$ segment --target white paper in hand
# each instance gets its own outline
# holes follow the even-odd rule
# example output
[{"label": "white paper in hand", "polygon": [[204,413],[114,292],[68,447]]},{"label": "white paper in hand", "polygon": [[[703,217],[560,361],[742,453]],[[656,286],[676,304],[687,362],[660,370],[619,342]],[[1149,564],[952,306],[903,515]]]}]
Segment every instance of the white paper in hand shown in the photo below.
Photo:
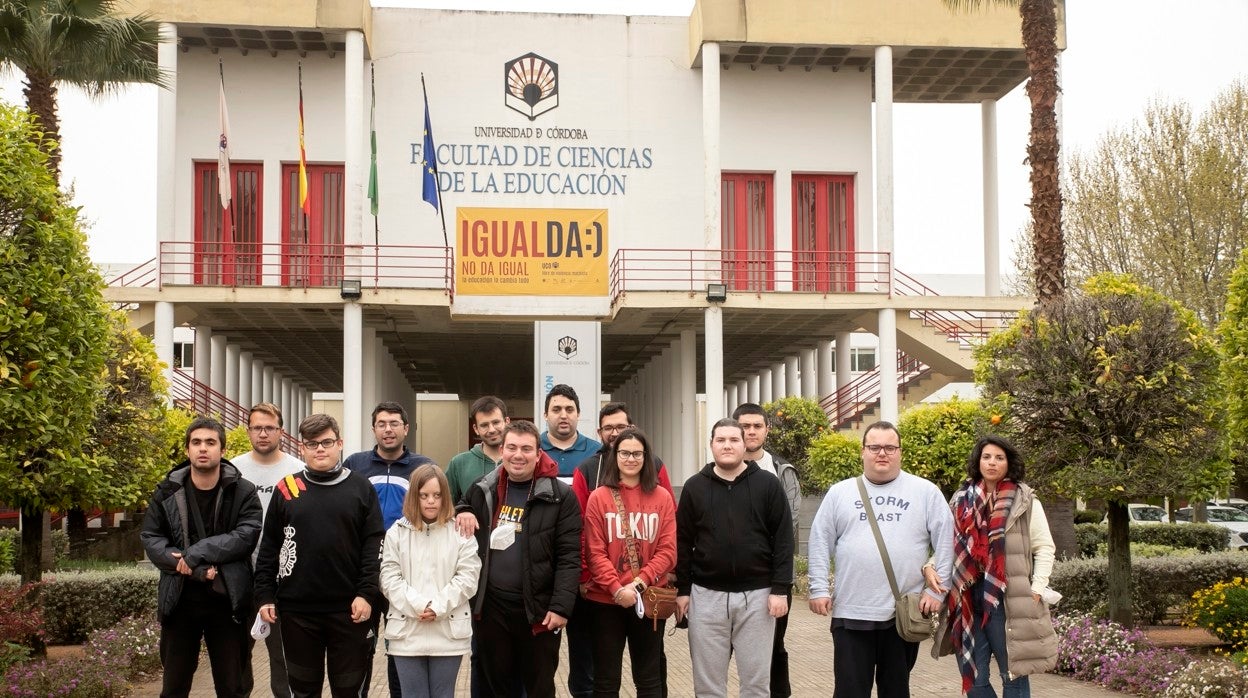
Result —
[{"label": "white paper in hand", "polygon": [[258,612],[252,627],[251,626],[250,634],[253,639],[258,641],[264,639],[270,634],[271,630],[270,624],[262,619]]},{"label": "white paper in hand", "polygon": [[639,619],[645,617],[645,611],[644,604],[642,596],[642,592],[638,591],[636,594],[636,599],[635,608],[637,615]]}]

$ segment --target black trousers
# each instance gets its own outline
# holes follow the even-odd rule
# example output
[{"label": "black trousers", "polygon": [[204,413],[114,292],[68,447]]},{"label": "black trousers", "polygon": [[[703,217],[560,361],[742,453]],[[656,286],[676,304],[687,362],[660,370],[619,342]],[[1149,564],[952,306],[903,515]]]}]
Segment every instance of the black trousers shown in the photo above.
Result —
[{"label": "black trousers", "polygon": [[352,623],[349,611],[321,614],[306,614],[283,611],[279,606],[278,619],[281,626],[284,653],[291,694],[294,698],[320,698],[327,671],[331,695],[335,698],[357,697],[366,693],[364,682],[369,672],[371,657],[370,623]]},{"label": "black trousers", "polygon": [[251,687],[246,682],[244,667],[249,667],[251,662],[249,628],[233,620],[229,600],[223,597],[185,594],[169,616],[161,620],[161,633],[159,649],[163,667],[161,698],[180,698],[189,695],[199,658],[201,641],[207,647],[216,696],[233,698],[249,696]]},{"label": "black trousers", "polygon": [[[770,692],[771,698],[790,698],[792,693],[790,681],[788,653],[784,644],[784,640],[788,622],[789,613],[776,619],[771,664]],[[792,595],[791,590],[786,596],[790,612],[792,608]]]},{"label": "black trousers", "polygon": [[659,621],[657,631],[649,618],[638,618],[635,609],[590,601],[590,613],[594,617],[595,633],[593,638],[594,670],[593,698],[619,698],[622,679],[622,663],[624,646],[628,646],[637,698],[661,698],[664,693],[664,674],[662,667],[663,633],[666,621]]},{"label": "black trousers", "polygon": [[594,690],[595,653],[593,648],[596,631],[594,626],[595,616],[590,610],[595,604],[578,594],[572,615],[569,619],[565,631],[568,638],[568,650],[569,666],[568,689],[572,698],[589,698]]},{"label": "black trousers", "polygon": [[835,619],[832,631],[834,646],[834,675],[835,683],[834,698],[870,698],[873,684],[878,688],[878,698],[910,698],[909,677],[917,659],[919,644],[903,641],[894,627],[872,630],[853,630],[835,626]]},{"label": "black trousers", "polygon": [[[272,623],[270,627],[270,634],[264,638],[266,647],[270,672],[270,689],[274,697],[284,697],[290,695],[283,654],[280,627],[280,623]],[[248,667],[245,671],[249,684],[253,679],[251,669]],[[248,636],[253,652],[256,641]]]},{"label": "black trousers", "polygon": [[487,591],[480,619],[474,620],[474,633],[479,649],[478,663],[484,680],[484,695],[499,698],[516,698],[515,677],[519,676],[528,698],[555,698],[555,675],[558,664],[560,643],[562,634],[548,631],[534,633],[532,624],[528,620],[521,600],[504,600]]}]

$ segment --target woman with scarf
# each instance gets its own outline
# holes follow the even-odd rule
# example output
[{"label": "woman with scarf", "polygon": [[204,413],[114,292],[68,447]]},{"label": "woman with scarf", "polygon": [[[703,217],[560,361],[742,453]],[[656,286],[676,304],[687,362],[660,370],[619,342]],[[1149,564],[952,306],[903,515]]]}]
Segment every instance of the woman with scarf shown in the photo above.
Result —
[{"label": "woman with scarf", "polygon": [[[1041,596],[1047,588],[1056,551],[1041,504],[1030,487],[1022,482],[1025,468],[1017,450],[1004,438],[990,434],[978,440],[967,463],[968,477],[950,501],[955,521],[953,591],[948,597],[949,633],[962,677],[962,691],[970,698],[996,697],[990,682],[990,657],[994,656],[1003,682],[1003,698],[1030,698],[1029,674],[1046,672],[1055,665],[1058,645],[1047,605]],[[946,592],[929,566],[923,570],[930,586],[941,593]]]}]

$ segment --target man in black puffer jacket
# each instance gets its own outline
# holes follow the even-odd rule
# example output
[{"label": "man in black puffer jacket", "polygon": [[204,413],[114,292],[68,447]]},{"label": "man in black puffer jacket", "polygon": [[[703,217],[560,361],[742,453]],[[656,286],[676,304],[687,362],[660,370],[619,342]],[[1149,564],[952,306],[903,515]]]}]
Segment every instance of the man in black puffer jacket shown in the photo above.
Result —
[{"label": "man in black puffer jacket", "polygon": [[217,696],[249,696],[252,688],[246,679],[251,659],[248,635],[253,613],[251,555],[260,533],[262,511],[254,485],[241,477],[236,468],[222,457],[226,431],[216,419],[198,418],[186,429],[185,442],[188,460],[171,471],[156,489],[146,512],[140,537],[148,557],[161,572],[158,590],[158,611],[161,623],[160,653],[164,670],[161,696],[188,696],[198,661],[201,637],[208,651]]}]

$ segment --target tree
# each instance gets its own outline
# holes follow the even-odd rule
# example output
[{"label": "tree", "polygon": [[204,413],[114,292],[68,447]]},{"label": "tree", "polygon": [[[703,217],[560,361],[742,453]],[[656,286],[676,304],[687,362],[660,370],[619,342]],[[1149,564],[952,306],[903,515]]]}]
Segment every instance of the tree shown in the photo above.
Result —
[{"label": "tree", "polygon": [[761,405],[767,416],[769,428],[767,440],[767,449],[789,461],[796,468],[804,492],[817,491],[817,487],[810,478],[807,462],[807,454],[812,441],[830,429],[827,416],[816,400],[794,396],[789,396]]},{"label": "tree", "polygon": [[1128,625],[1131,621],[1130,559],[1126,502],[1160,494],[1211,495],[1229,480],[1229,465],[1220,446],[1219,355],[1211,336],[1192,312],[1125,276],[1101,275],[1086,282],[1083,293],[1025,314],[977,350],[976,380],[1003,416],[1002,427],[1024,451],[1028,477],[1043,494],[1105,499],[1109,510],[1109,612],[1111,619]]},{"label": "tree", "polygon": [[25,74],[24,92],[27,108],[38,120],[42,136],[32,135],[48,155],[47,166],[58,180],[60,156],[57,150],[60,139],[57,94],[59,84],[75,85],[93,96],[104,95],[126,83],[167,84],[157,64],[156,48],[160,40],[158,23],[145,14],[126,16],[119,14],[115,0],[0,0],[0,63],[17,68]]},{"label": "tree", "polygon": [[47,165],[47,157],[34,142],[37,125],[25,113],[0,104],[0,197],[0,386],[0,501],[21,509],[22,551],[19,569],[23,582],[39,581],[44,511],[69,508],[82,496],[105,486],[85,448],[105,387],[105,358],[109,349],[109,321],[102,295],[103,279],[87,258],[84,234],[80,231],[76,209],[66,203]]},{"label": "tree", "polygon": [[1223,359],[1222,366],[1223,395],[1226,401],[1226,441],[1231,459],[1237,466],[1237,484],[1243,485],[1246,478],[1242,465],[1248,461],[1248,250],[1244,250],[1230,280],[1224,316],[1218,329]]},{"label": "tree", "polygon": [[978,400],[964,400],[954,397],[946,401],[915,405],[901,414],[897,425],[902,439],[904,463],[907,471],[933,481],[949,496],[967,477],[966,467],[967,461],[977,439],[992,429],[991,417]]},{"label": "tree", "polygon": [[1067,181],[1066,231],[1068,246],[1068,272],[1073,282],[1106,272],[1131,274],[1145,284],[1193,310],[1209,330],[1217,327],[1226,303],[1226,292],[1233,268],[1248,239],[1248,84],[1239,82],[1224,90],[1198,119],[1186,103],[1152,103],[1138,122],[1105,135],[1090,154],[1072,156]]}]

